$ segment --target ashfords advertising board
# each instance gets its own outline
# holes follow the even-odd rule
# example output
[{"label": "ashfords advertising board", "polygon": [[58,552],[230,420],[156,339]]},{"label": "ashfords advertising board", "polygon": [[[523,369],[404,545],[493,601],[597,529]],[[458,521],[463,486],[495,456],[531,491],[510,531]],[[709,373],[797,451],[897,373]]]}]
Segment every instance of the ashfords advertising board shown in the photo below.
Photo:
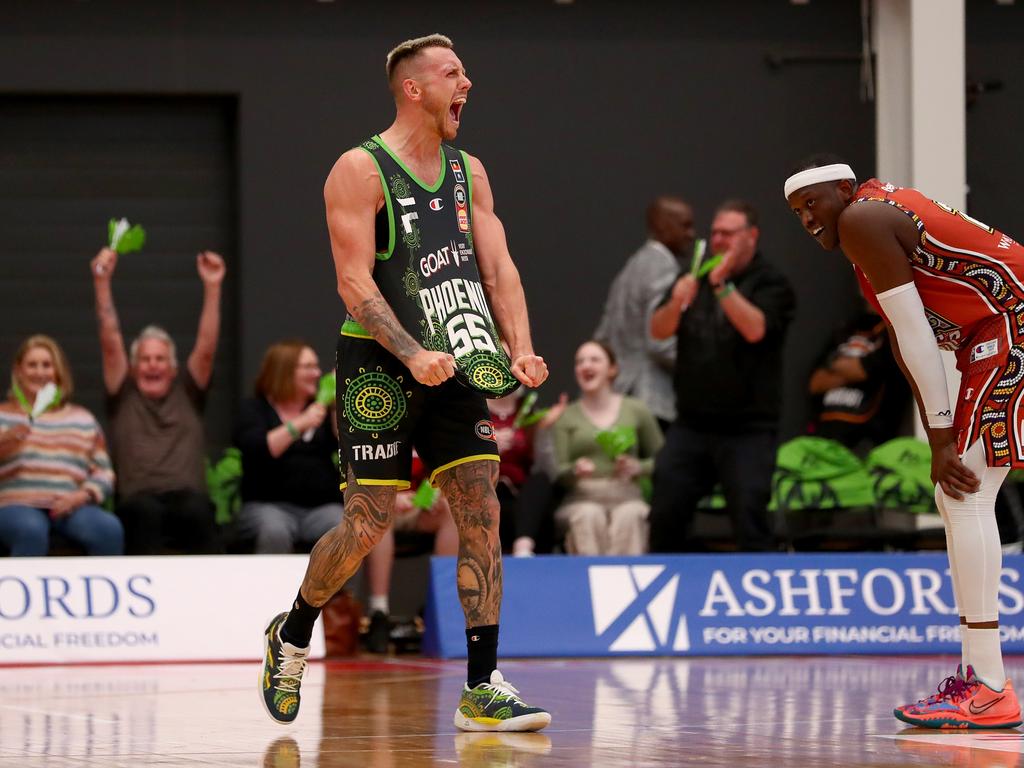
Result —
[{"label": "ashfords advertising board", "polygon": [[[262,654],[262,632],[271,617],[291,604],[306,567],[307,556],[185,556],[181,557],[0,558],[0,663],[35,663],[209,660],[258,660]],[[312,656],[322,656],[324,647],[322,630],[314,632]]]},{"label": "ashfords advertising board", "polygon": [[[505,560],[501,656],[562,656],[905,653],[959,652],[960,636],[945,553],[907,554],[680,555],[627,558],[543,557]],[[456,558],[433,558],[425,646],[431,655],[454,657],[465,656],[464,621],[456,593]],[[1001,632],[1006,652],[1024,652],[1024,555],[1004,557],[999,593]]]}]

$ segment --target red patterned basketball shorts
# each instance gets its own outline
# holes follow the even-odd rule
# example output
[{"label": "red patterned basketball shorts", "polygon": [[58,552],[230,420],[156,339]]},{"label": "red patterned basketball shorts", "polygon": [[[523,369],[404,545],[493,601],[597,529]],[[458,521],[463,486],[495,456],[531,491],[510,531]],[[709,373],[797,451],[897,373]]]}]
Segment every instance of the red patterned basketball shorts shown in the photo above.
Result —
[{"label": "red patterned basketball shorts", "polygon": [[1015,334],[1009,315],[999,315],[978,328],[957,353],[957,366],[962,375],[954,419],[958,437],[958,451],[962,454],[979,439],[984,443],[988,466],[1024,468],[1024,335]]}]

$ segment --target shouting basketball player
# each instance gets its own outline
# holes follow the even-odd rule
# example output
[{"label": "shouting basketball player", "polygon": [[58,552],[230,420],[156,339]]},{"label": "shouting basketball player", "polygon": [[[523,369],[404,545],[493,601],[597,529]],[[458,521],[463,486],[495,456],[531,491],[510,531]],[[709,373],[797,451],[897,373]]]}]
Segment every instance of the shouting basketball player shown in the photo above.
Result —
[{"label": "shouting basketball player", "polygon": [[261,685],[265,706],[274,721],[290,723],[298,713],[300,685],[313,626],[322,606],[348,580],[391,523],[396,491],[409,486],[411,451],[415,447],[448,501],[460,536],[456,585],[467,623],[468,679],[453,721],[462,730],[530,731],[548,726],[551,718],[545,710],[526,705],[496,667],[502,572],[496,483],[499,457],[485,399],[508,393],[521,384],[536,388],[549,375],[543,359],[534,354],[521,282],[510,256],[485,170],[479,160],[445,144],[456,136],[472,84],[448,37],[434,35],[403,42],[387,55],[386,70],[398,113],[391,127],[340,156],[325,185],[326,212],[340,295],[349,311],[338,342],[337,399],[342,472],[346,479],[344,520],[314,546],[303,583],[290,611],[274,617],[266,631]]}]

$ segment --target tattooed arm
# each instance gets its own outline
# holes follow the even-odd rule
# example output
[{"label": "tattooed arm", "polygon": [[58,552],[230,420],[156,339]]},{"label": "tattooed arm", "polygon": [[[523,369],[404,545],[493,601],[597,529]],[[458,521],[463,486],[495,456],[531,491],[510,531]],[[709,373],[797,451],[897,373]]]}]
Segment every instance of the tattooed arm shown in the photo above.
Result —
[{"label": "tattooed arm", "polygon": [[327,220],[337,277],[338,292],[352,316],[386,349],[408,367],[417,381],[429,385],[437,385],[454,375],[454,361],[450,354],[426,350],[402,327],[392,308],[385,301],[373,279],[375,243],[374,219],[383,202],[383,191],[374,160],[364,150],[356,148],[341,155],[328,177],[324,191]]},{"label": "tattooed arm", "polygon": [[117,253],[109,248],[103,248],[91,262],[90,266],[94,283],[96,311],[102,358],[103,375],[106,392],[111,395],[119,391],[128,372],[129,365],[113,299],[111,281],[117,262]]},{"label": "tattooed arm", "polygon": [[438,483],[451,508],[451,513],[459,532],[459,549],[457,567],[457,588],[468,628],[498,623],[502,597],[503,575],[499,534],[499,504],[495,492],[499,466],[496,461],[478,460],[458,465],[439,474]]}]

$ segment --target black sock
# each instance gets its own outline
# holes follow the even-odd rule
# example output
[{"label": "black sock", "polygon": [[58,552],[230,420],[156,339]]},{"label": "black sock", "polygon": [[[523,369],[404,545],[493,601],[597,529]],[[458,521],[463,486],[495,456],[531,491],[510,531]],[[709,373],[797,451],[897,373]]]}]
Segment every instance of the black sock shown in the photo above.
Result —
[{"label": "black sock", "polygon": [[468,665],[467,686],[472,688],[481,683],[489,682],[491,673],[497,668],[497,652],[499,628],[497,624],[474,627],[466,629],[468,656]]},{"label": "black sock", "polygon": [[315,622],[321,612],[321,608],[309,605],[303,598],[300,591],[280,631],[282,640],[300,648],[309,646]]}]

